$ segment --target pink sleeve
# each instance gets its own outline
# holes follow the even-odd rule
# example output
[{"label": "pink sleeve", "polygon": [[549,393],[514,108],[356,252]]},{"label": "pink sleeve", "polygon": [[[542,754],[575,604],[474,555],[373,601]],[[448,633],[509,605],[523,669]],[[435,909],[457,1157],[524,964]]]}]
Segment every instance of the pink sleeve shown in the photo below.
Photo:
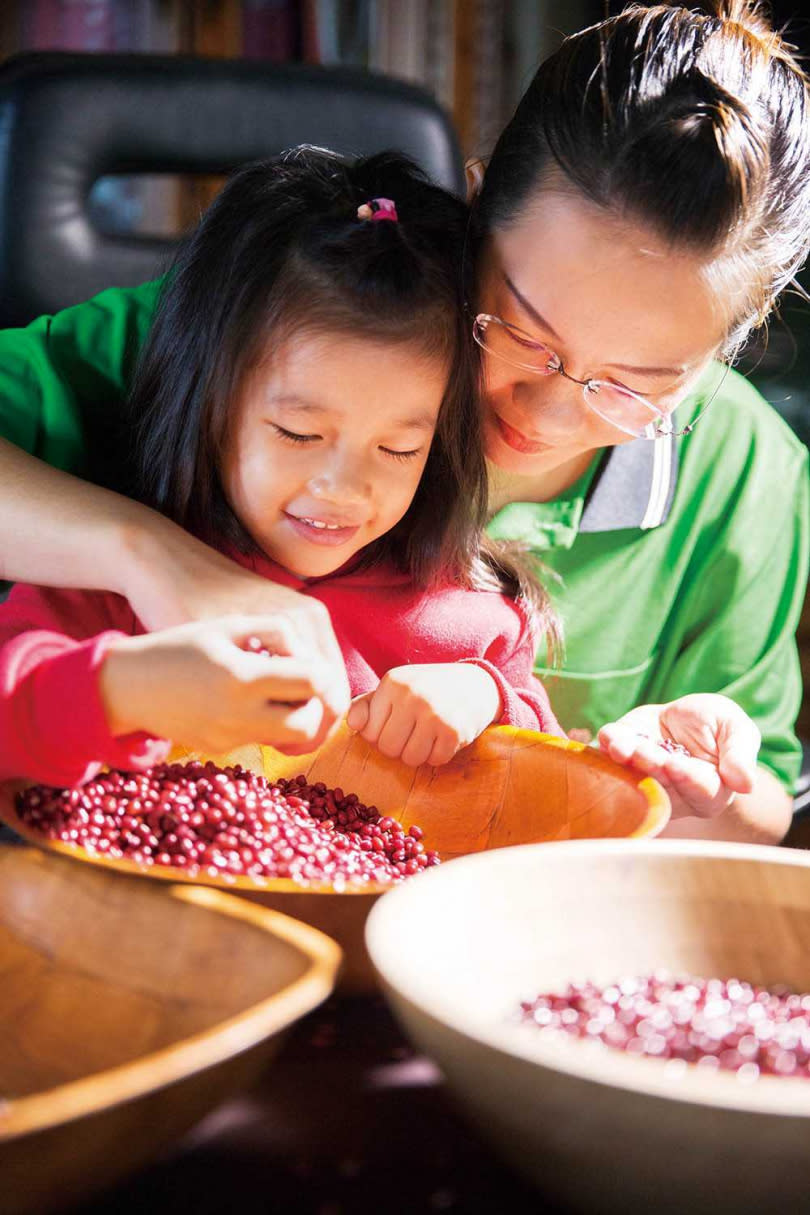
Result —
[{"label": "pink sleeve", "polygon": [[501,699],[502,713],[496,724],[507,724],[564,737],[565,733],[557,720],[544,687],[534,674],[536,639],[520,606],[512,601],[507,600],[513,611],[513,630],[503,633],[490,644],[483,658],[467,658],[460,661],[475,663],[489,673],[497,685]]},{"label": "pink sleeve", "polygon": [[98,672],[109,644],[116,639],[141,631],[130,608],[120,597],[93,592],[56,591],[22,585],[16,586],[0,611],[0,779],[24,777],[59,786],[76,785],[93,777],[102,766],[143,769],[165,757],[169,744],[141,732],[116,738],[109,731],[99,691]]}]

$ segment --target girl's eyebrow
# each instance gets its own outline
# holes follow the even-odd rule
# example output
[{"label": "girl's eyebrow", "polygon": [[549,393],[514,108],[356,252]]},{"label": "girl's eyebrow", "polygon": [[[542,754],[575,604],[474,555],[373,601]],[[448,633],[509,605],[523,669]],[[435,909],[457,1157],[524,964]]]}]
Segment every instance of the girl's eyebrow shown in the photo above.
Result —
[{"label": "girl's eyebrow", "polygon": [[[504,273],[503,278],[507,288],[525,312],[555,340],[563,344],[563,340],[550,324],[533,306],[522,294],[508,276]],[[645,376],[678,378],[688,370],[687,366],[676,367],[644,367],[610,362],[607,366],[636,375]]]},{"label": "girl's eyebrow", "polygon": [[[284,393],[269,398],[273,404],[297,413],[306,414],[323,414],[331,412],[327,406],[296,394]],[[392,422],[392,426],[402,428],[428,430],[432,431],[436,426],[437,418],[428,411],[422,411]]]}]

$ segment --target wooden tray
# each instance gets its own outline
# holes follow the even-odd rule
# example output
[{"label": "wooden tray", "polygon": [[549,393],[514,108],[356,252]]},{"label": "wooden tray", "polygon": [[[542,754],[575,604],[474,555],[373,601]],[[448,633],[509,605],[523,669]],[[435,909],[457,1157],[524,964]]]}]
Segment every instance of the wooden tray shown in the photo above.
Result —
[{"label": "wooden tray", "polygon": [[[237,762],[272,779],[304,773],[311,779],[358,793],[363,801],[407,826],[417,822],[424,830],[426,847],[437,849],[445,861],[470,853],[523,843],[580,838],[656,836],[669,819],[669,799],[659,784],[650,778],[641,778],[585,745],[513,727],[492,727],[445,766],[412,768],[385,757],[343,726],[318,752],[290,759],[268,747],[246,747],[215,760],[221,764]],[[145,870],[130,861],[105,859],[70,845],[46,841],[17,821],[11,788],[0,793],[0,818],[31,842],[103,868],[175,883],[185,880],[230,890],[318,927],[339,942],[346,956],[341,981],[344,990],[371,990],[376,982],[365,948],[362,932],[370,906],[388,887],[367,884],[338,893],[328,886],[304,890],[290,879],[184,877],[175,869],[153,866]],[[177,750],[173,758],[189,758],[191,753]]]}]

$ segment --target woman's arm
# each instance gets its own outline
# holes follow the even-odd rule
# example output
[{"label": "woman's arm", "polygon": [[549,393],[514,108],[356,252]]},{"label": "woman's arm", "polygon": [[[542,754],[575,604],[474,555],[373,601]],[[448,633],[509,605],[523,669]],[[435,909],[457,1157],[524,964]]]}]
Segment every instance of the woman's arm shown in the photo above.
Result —
[{"label": "woman's arm", "polygon": [[721,815],[712,819],[701,819],[686,817],[671,820],[661,835],[667,838],[701,838],[772,844],[780,843],[789,830],[793,811],[792,799],[778,780],[768,769],[758,765],[751,793],[736,796]]},{"label": "woman's arm", "polygon": [[[320,743],[349,706],[349,691],[345,668],[327,610],[319,602],[246,571],[149,508],[52,468],[0,439],[0,573],[5,578],[45,586],[112,591],[125,597],[144,626],[150,630],[231,615],[264,617],[289,633],[294,655],[309,664],[314,656],[315,695],[322,703],[323,715],[304,746],[288,744],[282,731],[276,738],[289,751],[310,749]],[[278,692],[277,699],[298,699]]]}]

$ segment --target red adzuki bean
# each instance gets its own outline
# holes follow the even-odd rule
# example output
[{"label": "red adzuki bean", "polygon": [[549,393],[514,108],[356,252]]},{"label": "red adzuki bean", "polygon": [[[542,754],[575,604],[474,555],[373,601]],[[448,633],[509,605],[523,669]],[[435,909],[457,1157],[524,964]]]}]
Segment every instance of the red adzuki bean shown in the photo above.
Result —
[{"label": "red adzuki bean", "polygon": [[794,994],[784,987],[763,988],[737,979],[675,977],[662,970],[648,976],[623,978],[604,988],[590,982],[569,984],[562,994],[546,993],[521,1004],[522,1019],[546,1031],[565,1032],[635,1054],[670,1060],[676,1059],[705,1068],[735,1071],[741,1081],[755,1080],[761,1073],[810,1078],[810,994]]},{"label": "red adzuki bean", "polygon": [[49,839],[72,844],[112,858],[126,858],[146,867],[155,864],[181,869],[190,876],[246,876],[258,879],[285,877],[304,885],[328,882],[340,890],[348,883],[395,882],[441,862],[437,852],[423,850],[421,829],[412,826],[407,835],[401,824],[360,801],[358,795],[328,788],[322,781],[310,786],[305,775],[273,782],[238,765],[221,769],[211,763],[159,764],[143,775],[109,771],[78,789],[29,788],[18,795],[16,805],[20,820]]}]

